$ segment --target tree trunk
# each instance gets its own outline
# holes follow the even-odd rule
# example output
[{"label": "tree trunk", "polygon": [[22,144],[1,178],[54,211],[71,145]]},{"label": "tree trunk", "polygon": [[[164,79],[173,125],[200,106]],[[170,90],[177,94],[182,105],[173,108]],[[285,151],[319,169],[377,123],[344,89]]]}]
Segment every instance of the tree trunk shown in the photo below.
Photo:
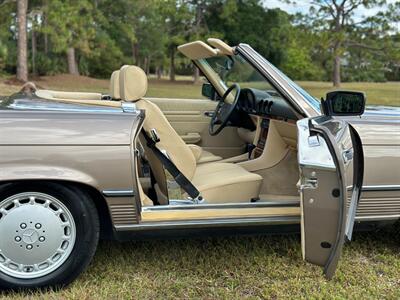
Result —
[{"label": "tree trunk", "polygon": [[332,77],[334,87],[340,87],[341,81],[341,72],[340,74],[341,60],[340,51],[341,43],[338,41],[337,41],[334,46],[333,53],[334,53],[333,72],[333,79]]},{"label": "tree trunk", "polygon": [[78,66],[76,61],[75,52],[75,48],[71,47],[67,49],[67,54],[68,68],[69,74],[75,75],[79,75],[79,71]]},{"label": "tree trunk", "polygon": [[160,80],[162,79],[163,72],[163,68],[162,67],[158,67],[156,74],[157,72],[157,79]]},{"label": "tree trunk", "polygon": [[31,48],[32,54],[31,52],[32,62],[32,72],[35,76],[36,74],[36,58],[37,48],[36,33],[34,29],[34,27],[32,27],[31,34]]},{"label": "tree trunk", "polygon": [[47,56],[49,50],[48,41],[48,35],[46,32],[44,35],[44,52]]},{"label": "tree trunk", "polygon": [[132,43],[132,52],[133,62],[135,65],[140,67],[139,56],[139,45],[136,43]]},{"label": "tree trunk", "polygon": [[193,72],[194,80],[194,84],[198,83],[200,79],[199,69],[195,66],[194,67],[194,74]]},{"label": "tree trunk", "polygon": [[150,54],[147,58],[146,63],[146,74],[149,75],[150,73],[150,69],[151,59]]},{"label": "tree trunk", "polygon": [[28,0],[17,0],[17,11],[18,27],[17,60],[17,79],[26,82],[28,79],[28,72],[27,49],[27,16]]},{"label": "tree trunk", "polygon": [[175,81],[175,53],[174,49],[171,49],[171,51],[170,56],[171,54],[170,61],[170,71],[169,78],[170,76],[170,81]]},{"label": "tree trunk", "polygon": [[[45,8],[43,14],[43,26],[46,27],[47,27],[47,16],[48,8],[47,10],[48,5],[48,1],[46,0],[44,2],[44,4]],[[48,41],[48,35],[47,30],[44,34],[44,52],[47,56],[49,50]]]}]

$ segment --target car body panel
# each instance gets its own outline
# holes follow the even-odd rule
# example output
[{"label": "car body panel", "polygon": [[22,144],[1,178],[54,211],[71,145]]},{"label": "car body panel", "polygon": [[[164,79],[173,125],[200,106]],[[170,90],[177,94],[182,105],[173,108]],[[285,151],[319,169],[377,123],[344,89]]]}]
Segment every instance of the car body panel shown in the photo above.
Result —
[{"label": "car body panel", "polygon": [[50,102],[33,100],[18,106],[27,99],[19,101],[9,101],[6,108],[0,109],[0,182],[10,182],[31,180],[52,181],[60,181],[81,184],[96,189],[102,197],[97,201],[106,201],[114,226],[137,223],[139,219],[138,199],[136,181],[134,152],[133,146],[135,137],[141,125],[143,117],[141,111],[136,110],[131,113],[124,112],[120,109],[112,109],[82,105],[60,103],[56,105]]},{"label": "car body panel", "polygon": [[342,118],[353,126],[359,134],[363,144],[365,160],[365,174],[363,187],[360,201],[357,212],[357,220],[361,221],[372,220],[383,220],[396,219],[400,218],[400,108],[392,107],[377,106],[375,107],[367,107],[364,114],[360,117]]}]

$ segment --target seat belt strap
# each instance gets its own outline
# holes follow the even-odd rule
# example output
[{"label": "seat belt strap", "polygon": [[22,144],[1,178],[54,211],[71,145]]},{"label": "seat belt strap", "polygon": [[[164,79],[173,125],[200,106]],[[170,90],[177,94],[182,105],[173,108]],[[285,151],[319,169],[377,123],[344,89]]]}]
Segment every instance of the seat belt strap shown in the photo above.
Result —
[{"label": "seat belt strap", "polygon": [[152,150],[154,154],[161,163],[168,171],[172,175],[174,179],[177,183],[191,198],[194,202],[203,201],[199,191],[197,189],[187,178],[176,166],[156,145],[160,140],[155,130],[151,130],[151,138],[144,129],[141,130],[145,139],[148,147]]}]

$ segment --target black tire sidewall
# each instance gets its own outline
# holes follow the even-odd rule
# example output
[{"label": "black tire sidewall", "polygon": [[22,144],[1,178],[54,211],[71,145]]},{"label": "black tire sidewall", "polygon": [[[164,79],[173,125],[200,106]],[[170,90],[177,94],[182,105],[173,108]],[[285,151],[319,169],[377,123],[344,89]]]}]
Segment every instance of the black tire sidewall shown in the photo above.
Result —
[{"label": "black tire sidewall", "polygon": [[53,272],[42,277],[31,279],[20,279],[5,274],[0,271],[0,289],[13,289],[30,288],[53,287],[60,287],[68,284],[76,278],[89,264],[95,252],[99,237],[99,223],[97,211],[91,199],[84,191],[80,190],[73,186],[66,186],[58,183],[46,184],[41,183],[37,184],[32,184],[18,184],[8,185],[0,189],[0,201],[18,193],[29,192],[37,192],[47,194],[56,198],[64,204],[73,216],[76,228],[76,238],[73,250],[65,262]]}]

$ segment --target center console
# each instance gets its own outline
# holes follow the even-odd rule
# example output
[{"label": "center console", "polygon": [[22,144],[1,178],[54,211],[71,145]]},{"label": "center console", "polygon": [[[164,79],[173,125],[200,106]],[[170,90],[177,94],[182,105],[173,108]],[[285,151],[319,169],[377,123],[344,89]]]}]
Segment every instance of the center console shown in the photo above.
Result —
[{"label": "center console", "polygon": [[254,159],[260,157],[263,152],[266,144],[268,133],[269,126],[270,120],[267,118],[262,118],[260,125],[260,131],[259,138],[257,142],[256,149],[255,147],[253,157]]}]

